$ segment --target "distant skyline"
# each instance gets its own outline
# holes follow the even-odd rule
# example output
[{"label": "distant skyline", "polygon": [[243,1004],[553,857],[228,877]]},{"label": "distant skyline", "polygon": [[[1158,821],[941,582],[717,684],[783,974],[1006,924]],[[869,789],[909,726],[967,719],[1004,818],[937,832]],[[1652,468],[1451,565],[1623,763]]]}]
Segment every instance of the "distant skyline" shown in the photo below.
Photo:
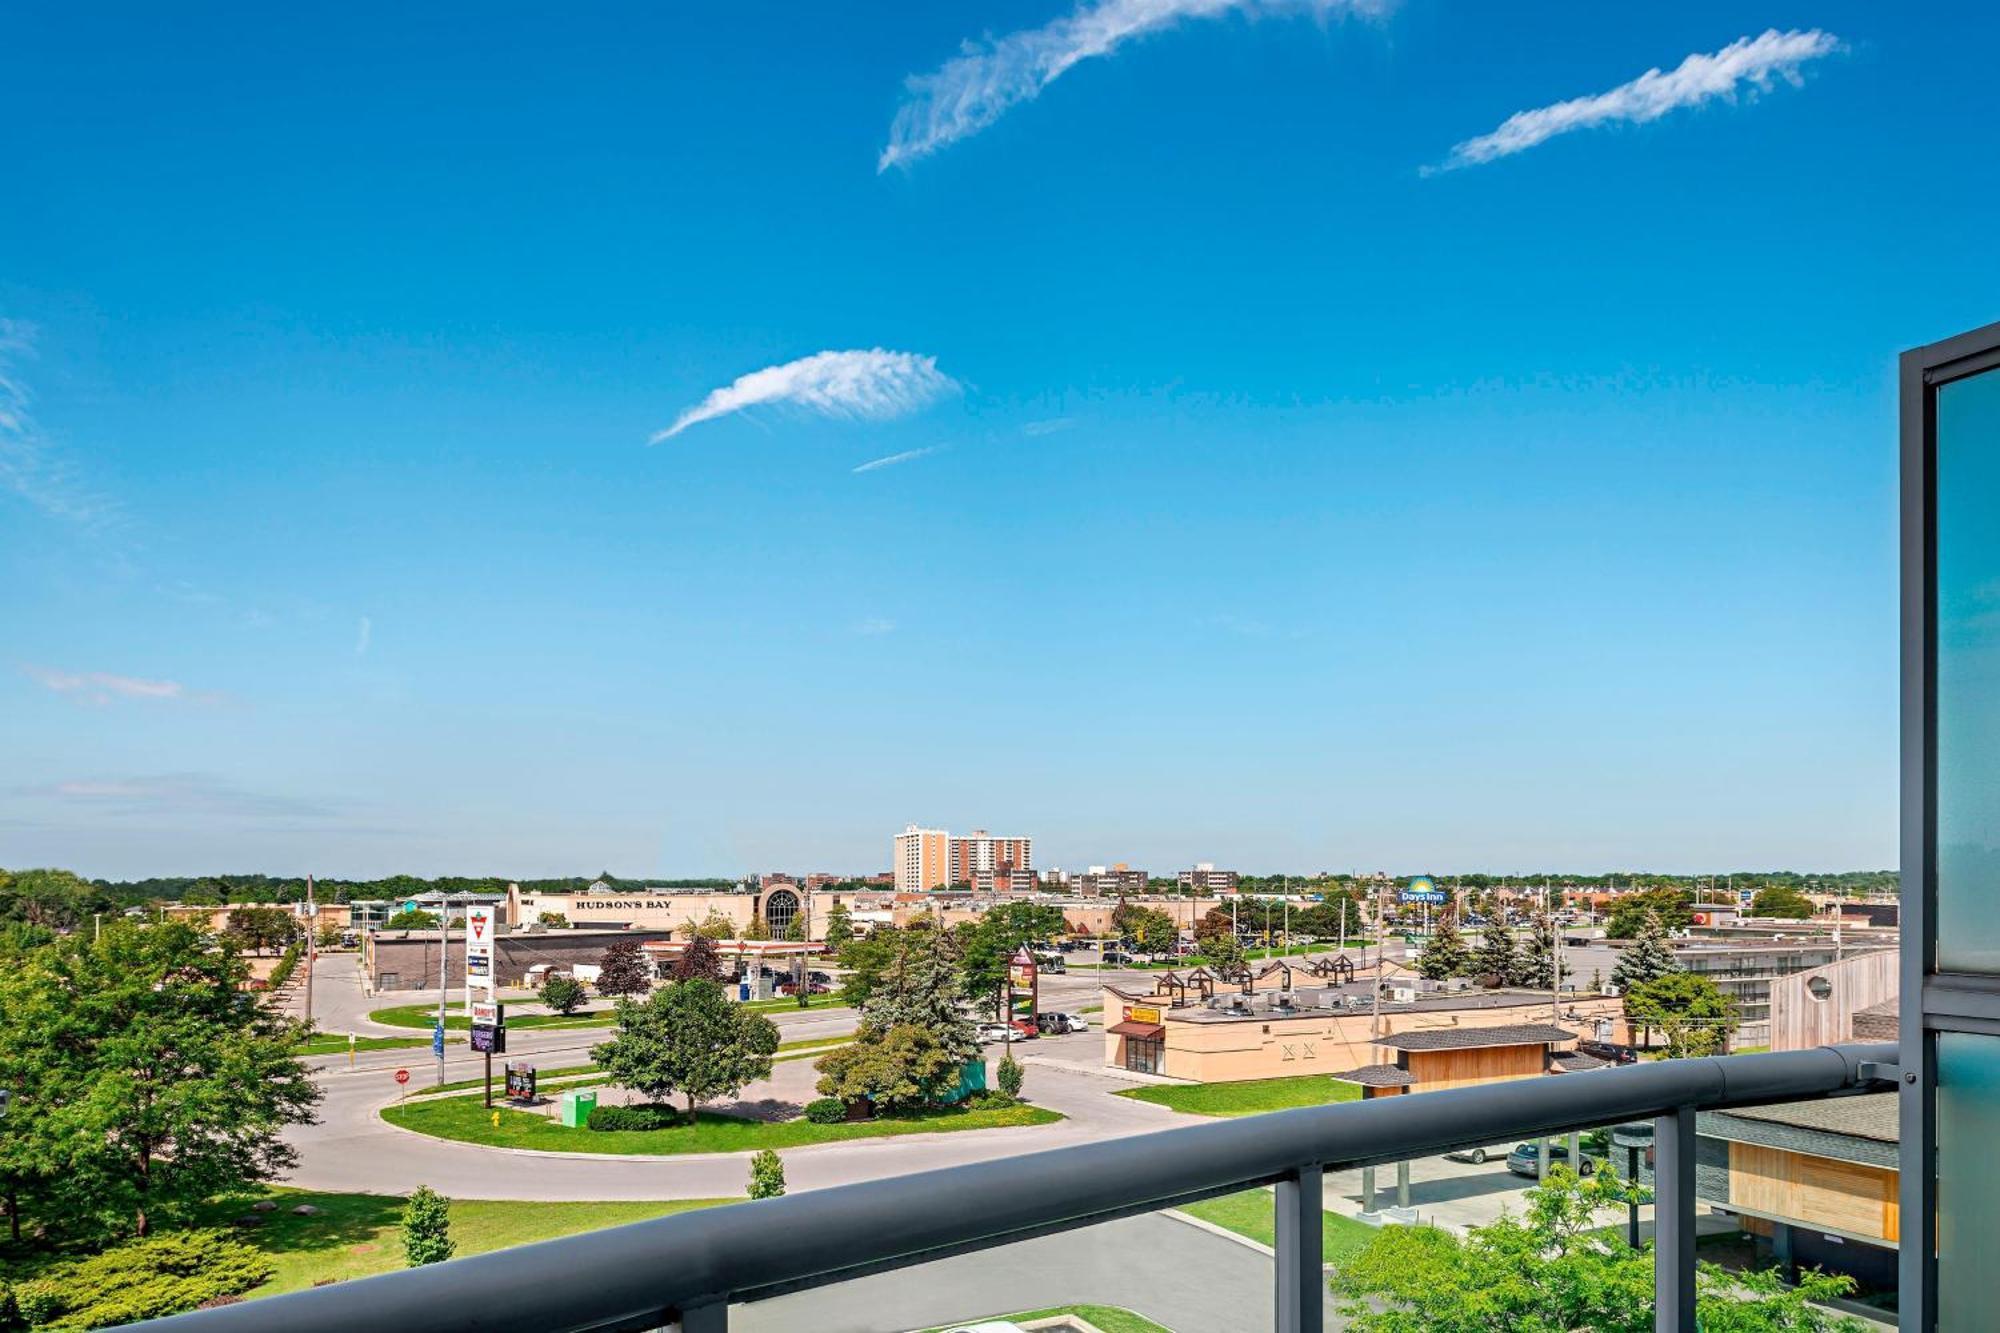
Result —
[{"label": "distant skyline", "polygon": [[712,10],[429,11],[360,4],[327,22],[264,6],[16,14],[0,57],[0,110],[13,126],[0,251],[0,866],[59,865],[112,879],[199,873],[736,876],[753,869],[880,869],[905,823],[1032,834],[1038,863],[1452,872],[1882,868],[1897,860],[1896,353],[2000,317],[2000,269],[1978,262],[2000,192],[1981,133],[2000,18],[1973,4],[1501,8],[1414,0],[1137,0],[823,9],[749,1]]}]

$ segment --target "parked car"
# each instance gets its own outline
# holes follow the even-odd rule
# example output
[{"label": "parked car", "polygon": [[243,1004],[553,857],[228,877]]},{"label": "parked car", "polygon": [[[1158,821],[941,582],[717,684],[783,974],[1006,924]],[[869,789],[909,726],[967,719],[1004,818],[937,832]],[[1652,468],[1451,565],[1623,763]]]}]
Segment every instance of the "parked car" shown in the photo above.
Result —
[{"label": "parked car", "polygon": [[1066,1019],[1069,1031],[1074,1033],[1079,1032],[1085,1032],[1089,1030],[1089,1023],[1085,1016],[1073,1013],[1068,1013],[1061,1016]]},{"label": "parked car", "polygon": [[1054,1011],[1036,1014],[1036,1025],[1042,1035],[1062,1035],[1070,1030],[1066,1015]]},{"label": "parked car", "polygon": [[1448,1159],[1478,1164],[1508,1156],[1511,1150],[1510,1145],[1505,1142],[1474,1145],[1449,1152],[1445,1154]]},{"label": "parked car", "polygon": [[976,1030],[977,1040],[983,1044],[1012,1042],[1024,1040],[1030,1035],[1010,1024],[994,1023],[980,1024]]},{"label": "parked car", "polygon": [[1587,1039],[1579,1041],[1576,1048],[1579,1053],[1588,1055],[1617,1064],[1632,1064],[1638,1062],[1638,1054],[1635,1047]]},{"label": "parked car", "polygon": [[[1515,1174],[1533,1178],[1537,1176],[1537,1144],[1532,1142],[1518,1144],[1508,1155],[1506,1163],[1509,1170]],[[1568,1146],[1559,1143],[1549,1143],[1549,1166],[1569,1165]],[[1589,1176],[1595,1171],[1595,1162],[1587,1156],[1582,1156],[1576,1168],[1580,1175]]]},{"label": "parked car", "polygon": [[1066,960],[1058,953],[1042,953],[1035,955],[1036,965],[1040,971],[1052,974],[1066,974]]},{"label": "parked car", "polygon": [[[791,997],[797,994],[797,983],[792,980],[786,980],[777,984],[774,988],[774,993],[781,997]],[[808,981],[808,994],[817,995],[829,993],[831,989],[829,985],[820,982]]]}]

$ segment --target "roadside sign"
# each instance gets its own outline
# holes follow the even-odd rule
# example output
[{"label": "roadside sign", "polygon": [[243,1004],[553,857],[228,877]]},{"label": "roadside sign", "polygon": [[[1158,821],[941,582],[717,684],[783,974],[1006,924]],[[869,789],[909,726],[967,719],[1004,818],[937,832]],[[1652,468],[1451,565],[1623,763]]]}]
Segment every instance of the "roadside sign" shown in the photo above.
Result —
[{"label": "roadside sign", "polygon": [[432,1049],[434,1057],[442,1059],[444,1054],[445,1040],[445,1025],[441,1022],[434,1025],[432,1037]]},{"label": "roadside sign", "polygon": [[474,1026],[484,1026],[495,1027],[503,1025],[502,1006],[495,1001],[474,999],[469,1004],[469,1015]]},{"label": "roadside sign", "polygon": [[410,1076],[409,1071],[404,1068],[400,1068],[395,1071],[394,1076],[395,1080],[399,1085],[408,1083]]},{"label": "roadside sign", "polygon": [[507,1099],[532,1103],[536,1096],[537,1070],[535,1066],[524,1063],[517,1063],[507,1066],[505,1088]]},{"label": "roadside sign", "polygon": [[505,1028],[487,1025],[474,1024],[470,1032],[470,1049],[474,1052],[488,1055],[506,1052]]},{"label": "roadside sign", "polygon": [[1428,876],[1417,876],[1399,893],[1399,900],[1405,904],[1421,904],[1442,905],[1450,900],[1450,896],[1445,892],[1437,888],[1434,881]]},{"label": "roadside sign", "polygon": [[494,907],[489,904],[468,905],[466,916],[465,955],[465,988],[468,1014],[474,1013],[474,1005],[480,1002],[490,1004],[495,1000],[494,949],[495,930]]}]

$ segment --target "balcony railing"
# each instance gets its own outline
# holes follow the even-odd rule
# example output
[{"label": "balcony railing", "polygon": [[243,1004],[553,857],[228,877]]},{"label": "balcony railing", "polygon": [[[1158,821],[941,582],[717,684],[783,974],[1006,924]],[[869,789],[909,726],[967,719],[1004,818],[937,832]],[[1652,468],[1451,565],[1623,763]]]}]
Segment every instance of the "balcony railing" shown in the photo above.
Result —
[{"label": "balcony railing", "polygon": [[1318,1333],[1324,1310],[1322,1172],[1403,1161],[1503,1139],[1551,1136],[1642,1118],[1655,1119],[1655,1328],[1690,1333],[1695,1329],[1695,1112],[1803,1100],[1863,1090],[1895,1078],[1896,1045],[1882,1042],[1733,1057],[1690,1059],[1286,1111],[1042,1152],[673,1216],[158,1321],[147,1327],[195,1333],[282,1329],[289,1333],[649,1330],[677,1325],[686,1333],[725,1333],[730,1307],[1265,1185],[1275,1185],[1275,1324],[1280,1333]]}]

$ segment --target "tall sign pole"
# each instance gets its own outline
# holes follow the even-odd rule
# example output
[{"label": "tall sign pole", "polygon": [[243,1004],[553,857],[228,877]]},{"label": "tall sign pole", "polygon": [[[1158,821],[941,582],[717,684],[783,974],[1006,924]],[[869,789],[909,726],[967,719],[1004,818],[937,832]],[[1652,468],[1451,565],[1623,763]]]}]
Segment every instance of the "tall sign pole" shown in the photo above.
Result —
[{"label": "tall sign pole", "polygon": [[308,1027],[313,1023],[314,1001],[314,978],[316,956],[317,915],[313,877],[309,872],[306,893],[307,918],[306,971],[304,994],[304,1016]]},{"label": "tall sign pole", "polygon": [[450,897],[440,892],[440,988],[437,1019],[433,1034],[433,1048],[436,1064],[436,1082],[440,1087],[445,1081],[444,1039],[448,1003],[449,915]]}]

